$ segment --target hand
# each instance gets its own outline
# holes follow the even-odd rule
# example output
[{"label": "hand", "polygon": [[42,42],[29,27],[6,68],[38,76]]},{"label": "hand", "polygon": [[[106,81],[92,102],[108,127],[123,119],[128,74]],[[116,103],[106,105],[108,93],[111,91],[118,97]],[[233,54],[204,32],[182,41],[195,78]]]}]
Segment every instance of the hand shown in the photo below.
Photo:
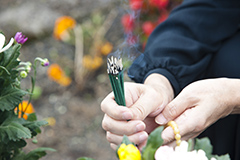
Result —
[{"label": "hand", "polygon": [[130,140],[141,147],[145,144],[149,133],[158,126],[155,122],[155,116],[159,114],[166,105],[166,104],[172,100],[173,96],[173,90],[170,84],[166,78],[160,75],[156,74],[152,74],[146,79],[145,84],[125,83],[125,91],[126,107],[117,105],[117,103],[115,102],[113,93],[111,93],[102,101],[101,106],[102,111],[106,113],[103,119],[102,124],[103,129],[107,131],[107,140],[111,143],[111,147],[115,150],[120,143],[121,143],[123,135],[127,135]]},{"label": "hand", "polygon": [[[236,110],[236,106],[239,106],[239,84],[239,80],[235,79],[220,78],[218,79],[211,79],[198,81],[189,85],[171,102],[165,107],[161,114],[156,117],[156,122],[159,124],[166,124],[168,121],[173,120],[177,123],[183,140],[187,140],[197,136],[208,127],[219,119],[224,117],[234,112],[239,111],[239,107]],[[164,139],[165,143],[169,143],[174,140],[174,135],[172,129],[168,127],[162,132],[162,138]]]}]

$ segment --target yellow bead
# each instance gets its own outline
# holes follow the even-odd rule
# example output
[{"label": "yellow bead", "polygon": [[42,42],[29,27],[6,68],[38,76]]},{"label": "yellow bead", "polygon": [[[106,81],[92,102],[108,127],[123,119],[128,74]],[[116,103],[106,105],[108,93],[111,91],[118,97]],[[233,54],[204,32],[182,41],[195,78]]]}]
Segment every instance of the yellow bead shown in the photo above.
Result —
[{"label": "yellow bead", "polygon": [[176,134],[175,137],[175,138],[177,141],[181,139],[181,135],[180,134]]},{"label": "yellow bead", "polygon": [[177,146],[180,146],[181,142],[181,140],[177,140],[176,142]]},{"label": "yellow bead", "polygon": [[178,128],[176,128],[175,127],[174,132],[175,135],[180,133],[180,132]]},{"label": "yellow bead", "polygon": [[176,122],[172,121],[170,121],[169,120],[168,125],[172,127],[173,129],[178,128]]}]

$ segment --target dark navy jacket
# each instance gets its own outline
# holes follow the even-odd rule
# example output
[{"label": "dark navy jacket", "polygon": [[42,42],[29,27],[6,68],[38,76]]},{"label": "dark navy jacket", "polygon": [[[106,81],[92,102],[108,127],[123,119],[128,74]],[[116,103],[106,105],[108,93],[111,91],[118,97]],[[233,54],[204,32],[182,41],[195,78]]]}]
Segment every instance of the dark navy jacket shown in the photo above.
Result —
[{"label": "dark navy jacket", "polygon": [[[223,77],[236,78],[240,78],[240,32],[239,28],[240,24],[240,0],[185,0],[180,6],[173,10],[168,19],[157,27],[151,35],[146,46],[144,54],[140,55],[133,63],[128,72],[130,78],[139,83],[143,83],[147,76],[153,73],[158,73],[164,75],[171,83],[174,89],[175,95],[176,95],[187,85],[197,80],[201,79]],[[201,136],[209,136],[214,146],[214,153],[221,154],[230,153],[232,160],[240,160],[240,120],[239,115],[234,115],[220,120],[204,132]]]}]

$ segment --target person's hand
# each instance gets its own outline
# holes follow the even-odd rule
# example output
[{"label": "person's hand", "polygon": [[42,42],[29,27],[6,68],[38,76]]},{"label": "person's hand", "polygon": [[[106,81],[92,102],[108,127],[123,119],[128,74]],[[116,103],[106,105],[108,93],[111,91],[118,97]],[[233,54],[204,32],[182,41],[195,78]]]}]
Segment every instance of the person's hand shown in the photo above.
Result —
[{"label": "person's hand", "polygon": [[[189,85],[171,102],[165,107],[161,114],[156,117],[156,122],[162,125],[167,123],[168,121],[173,120],[177,123],[183,140],[187,140],[197,136],[209,126],[215,122],[219,119],[224,117],[232,113],[239,113],[239,105],[240,100],[239,99],[239,80],[235,79],[220,78],[218,79],[211,79],[198,81]],[[173,145],[170,142],[174,141],[174,135],[173,130],[168,126],[162,133],[162,137],[166,144]]]},{"label": "person's hand", "polygon": [[116,149],[119,144],[121,143],[123,135],[127,135],[130,140],[141,148],[145,143],[147,139],[148,135],[152,130],[158,126],[155,122],[155,116],[158,115],[167,104],[167,103],[171,101],[173,97],[173,90],[170,84],[166,78],[160,75],[152,74],[146,79],[145,84],[125,83],[125,93],[126,107],[117,105],[117,103],[115,102],[113,93],[111,93],[102,101],[101,106],[102,111],[105,113],[102,123],[103,129],[107,131],[106,135],[107,139],[110,143],[112,148]]}]

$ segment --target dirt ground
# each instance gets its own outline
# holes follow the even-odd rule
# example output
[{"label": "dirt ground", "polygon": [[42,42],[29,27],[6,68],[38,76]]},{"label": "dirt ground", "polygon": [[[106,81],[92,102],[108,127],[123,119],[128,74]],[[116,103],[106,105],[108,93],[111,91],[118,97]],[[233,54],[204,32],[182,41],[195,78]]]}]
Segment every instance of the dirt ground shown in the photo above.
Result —
[{"label": "dirt ground", "polygon": [[[56,149],[56,152],[50,152],[41,160],[75,160],[80,157],[86,156],[98,160],[113,160],[117,159],[114,152],[110,147],[105,137],[105,132],[101,126],[103,114],[100,108],[100,104],[103,99],[111,90],[110,84],[106,70],[106,65],[103,65],[100,69],[93,74],[92,78],[88,79],[82,90],[76,89],[76,82],[73,81],[71,85],[67,87],[63,87],[47,78],[47,68],[39,67],[37,73],[38,73],[36,85],[42,89],[42,93],[40,98],[33,100],[32,103],[35,108],[38,119],[46,119],[50,117],[54,118],[56,121],[55,125],[42,127],[42,133],[37,136],[38,144],[33,144],[30,140],[25,150],[28,151],[37,147],[50,147]],[[40,20],[50,18],[46,16],[38,20],[40,23],[36,25],[37,27],[29,28],[37,17],[41,17],[42,12],[38,11],[38,7],[33,8],[29,11],[34,13],[29,13],[20,13],[11,15],[15,8],[21,11],[21,7],[23,8],[28,5],[38,3],[42,10],[47,7],[44,11],[48,11],[52,15],[69,15],[76,18],[79,23],[88,18],[89,12],[101,9],[105,10],[105,14],[109,13],[106,7],[110,10],[114,7],[119,10],[119,6],[109,6],[109,0],[85,0],[81,1],[73,0],[52,0],[48,1],[44,0],[0,0],[0,16],[1,20],[0,29],[7,35],[11,35],[16,32],[24,30],[29,39],[21,48],[21,60],[33,62],[35,57],[45,57],[49,59],[50,63],[57,63],[62,65],[70,74],[73,79],[74,73],[72,73],[74,57],[74,46],[69,45],[54,39],[52,35],[52,30],[54,22],[50,19],[51,24],[46,25],[43,34],[30,29],[40,28],[42,24]],[[105,36],[115,47],[119,42],[124,36],[120,31],[119,26],[120,19],[117,18]],[[22,88],[30,88],[30,77],[23,81]],[[18,22],[25,24],[30,23],[25,26],[12,25]],[[18,15],[22,15],[13,23],[11,20]],[[21,21],[22,16],[32,16],[32,21],[27,17]],[[49,25],[51,28],[46,28]]]}]

